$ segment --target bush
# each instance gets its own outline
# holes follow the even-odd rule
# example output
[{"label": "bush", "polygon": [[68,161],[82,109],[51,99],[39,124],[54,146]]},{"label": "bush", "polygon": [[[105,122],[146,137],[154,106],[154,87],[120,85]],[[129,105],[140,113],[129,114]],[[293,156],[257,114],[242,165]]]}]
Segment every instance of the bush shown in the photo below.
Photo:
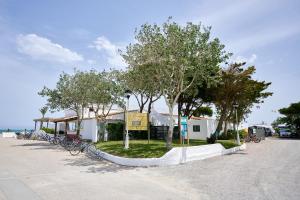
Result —
[{"label": "bush", "polygon": [[123,130],[124,124],[119,122],[120,123],[111,123],[107,124],[106,130],[107,128],[109,140],[123,140]]},{"label": "bush", "polygon": [[60,134],[58,135],[65,134],[65,132],[61,130],[57,133]]},{"label": "bush", "polygon": [[130,137],[130,139],[137,139],[135,140],[143,139],[147,139],[148,137],[148,132],[146,131],[130,131],[129,135]]},{"label": "bush", "polygon": [[[228,129],[227,134],[226,136],[224,133],[219,136],[218,139],[221,140],[227,140],[236,139],[236,131],[234,130],[229,130]],[[242,129],[243,130],[239,130],[239,134],[240,138],[241,139],[245,138],[248,134],[246,130]]]},{"label": "bush", "polygon": [[210,144],[214,144],[216,141],[216,134],[215,133],[213,134],[208,138],[207,139],[207,143]]},{"label": "bush", "polygon": [[49,128],[43,127],[41,130],[45,131],[46,133],[53,134],[55,133],[55,130],[53,128]]}]

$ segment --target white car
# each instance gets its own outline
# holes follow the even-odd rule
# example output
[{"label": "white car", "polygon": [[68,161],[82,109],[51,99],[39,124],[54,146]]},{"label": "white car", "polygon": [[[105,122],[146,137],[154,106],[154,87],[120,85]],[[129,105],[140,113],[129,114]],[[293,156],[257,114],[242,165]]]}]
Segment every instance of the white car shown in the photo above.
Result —
[{"label": "white car", "polygon": [[292,134],[291,133],[289,129],[286,129],[282,128],[284,129],[279,129],[279,136],[282,137],[288,137]]}]

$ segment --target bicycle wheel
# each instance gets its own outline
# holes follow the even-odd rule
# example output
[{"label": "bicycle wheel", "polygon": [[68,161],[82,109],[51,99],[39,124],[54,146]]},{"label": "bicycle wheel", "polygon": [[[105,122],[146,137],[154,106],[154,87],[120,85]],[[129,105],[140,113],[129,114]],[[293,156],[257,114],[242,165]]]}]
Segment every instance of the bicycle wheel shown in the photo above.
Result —
[{"label": "bicycle wheel", "polygon": [[246,141],[244,142],[248,142],[247,143],[251,141],[251,139],[248,135],[244,140]]},{"label": "bicycle wheel", "polygon": [[70,154],[73,156],[78,155],[81,151],[81,145],[76,145],[72,147],[69,149]]},{"label": "bicycle wheel", "polygon": [[254,142],[257,143],[259,143],[261,140],[261,138],[255,137],[255,138]]}]

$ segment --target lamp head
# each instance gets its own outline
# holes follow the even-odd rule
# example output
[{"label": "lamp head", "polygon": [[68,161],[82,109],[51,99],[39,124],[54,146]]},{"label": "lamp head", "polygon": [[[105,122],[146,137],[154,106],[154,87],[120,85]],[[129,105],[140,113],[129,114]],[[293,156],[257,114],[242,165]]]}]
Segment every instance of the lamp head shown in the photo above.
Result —
[{"label": "lamp head", "polygon": [[236,110],[239,106],[238,103],[234,102],[233,106]]},{"label": "lamp head", "polygon": [[131,91],[127,89],[126,91],[125,89],[125,96],[128,100],[130,97],[132,92]]}]

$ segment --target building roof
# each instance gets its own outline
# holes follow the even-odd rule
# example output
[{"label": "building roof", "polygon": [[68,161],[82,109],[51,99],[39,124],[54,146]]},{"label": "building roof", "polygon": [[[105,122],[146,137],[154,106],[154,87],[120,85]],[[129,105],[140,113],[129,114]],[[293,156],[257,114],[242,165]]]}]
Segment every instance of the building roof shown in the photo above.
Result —
[{"label": "building roof", "polygon": [[68,117],[54,118],[52,118],[51,122],[65,122],[75,120],[77,119],[77,116],[68,116]]},{"label": "building roof", "polygon": [[45,117],[43,118],[32,119],[34,120],[32,121],[38,121],[45,122],[49,122],[54,118]]}]

